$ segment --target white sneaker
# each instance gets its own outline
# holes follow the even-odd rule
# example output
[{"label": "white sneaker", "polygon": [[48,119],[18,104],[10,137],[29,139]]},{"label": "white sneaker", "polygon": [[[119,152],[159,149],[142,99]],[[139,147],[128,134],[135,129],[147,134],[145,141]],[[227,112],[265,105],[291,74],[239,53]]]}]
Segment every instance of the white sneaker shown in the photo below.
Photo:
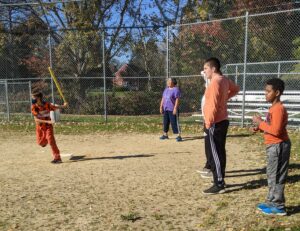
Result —
[{"label": "white sneaker", "polygon": [[211,170],[207,168],[204,167],[202,170],[197,170],[195,171],[201,174],[206,174],[210,172],[211,172]]},{"label": "white sneaker", "polygon": [[207,179],[212,179],[213,178],[213,174],[210,170],[209,172],[200,174],[201,177]]}]

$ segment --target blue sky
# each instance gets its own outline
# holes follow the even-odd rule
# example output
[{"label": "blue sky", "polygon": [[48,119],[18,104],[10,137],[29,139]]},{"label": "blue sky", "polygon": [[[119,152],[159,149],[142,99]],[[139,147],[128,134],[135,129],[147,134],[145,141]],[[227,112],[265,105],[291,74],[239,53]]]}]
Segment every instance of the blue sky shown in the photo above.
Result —
[{"label": "blue sky", "polygon": [[[151,15],[155,14],[158,18],[162,18],[161,17],[159,10],[155,5],[154,1],[152,0],[142,0],[142,12],[141,12],[143,16]],[[115,58],[121,63],[126,63],[130,60],[131,56],[131,53],[129,52],[125,53],[127,54],[123,54]],[[126,18],[125,19],[125,25],[128,26],[132,25],[132,19],[128,17]],[[187,0],[180,0],[180,7],[186,6]],[[162,42],[165,42],[165,33],[161,33],[164,35],[157,38]],[[119,12],[116,11],[115,17],[114,17],[117,22],[119,19]],[[170,6],[168,7],[175,6],[171,3],[174,1],[169,1],[169,4],[167,1],[166,5]],[[153,25],[149,20],[149,24],[145,25],[148,26],[153,26]],[[161,29],[163,32],[167,30],[164,28]],[[171,18],[173,17],[170,15],[166,15]],[[135,26],[142,26],[140,25],[136,24]],[[112,26],[114,23],[115,22],[111,22]]]},{"label": "blue sky", "polygon": [[[161,17],[160,13],[158,8],[153,0],[140,0],[141,2],[142,7],[141,14],[141,18],[147,17],[147,15],[154,15],[158,18],[160,19]],[[120,19],[120,9],[114,8],[116,9],[112,9],[113,13],[113,17],[105,23],[107,27],[108,26],[117,26]],[[134,24],[134,26],[153,26],[153,22],[149,21],[146,20],[144,25],[141,25],[141,22],[136,22],[135,24],[133,23],[133,19],[128,15],[130,14],[125,14],[125,18],[123,25],[126,26],[131,26]],[[57,29],[61,27],[60,26],[59,24],[58,26],[54,19],[54,13],[50,13],[47,18],[50,24],[53,29]],[[131,55],[128,51],[126,55],[123,54],[118,57],[118,60],[122,63],[128,62],[129,61]],[[15,12],[14,10],[14,14],[15,18],[22,17],[22,13],[17,8]],[[166,1],[163,5],[169,8],[173,6],[174,7],[173,1]],[[165,35],[166,34],[162,33],[161,34],[163,35],[158,35],[157,39],[164,43]],[[179,0],[180,2],[180,6],[182,7],[186,5],[187,1],[188,0]],[[166,13],[169,18],[173,19],[172,15],[169,15]],[[45,17],[41,18],[47,23],[47,21]],[[33,7],[37,7],[40,9],[40,5],[36,5]],[[163,32],[167,29],[163,28],[160,30]],[[162,25],[164,23],[160,21],[158,24]],[[58,7],[61,7],[61,4],[57,4]],[[48,2],[48,0],[43,0],[44,2]],[[46,7],[47,5],[45,3],[45,10],[46,12]],[[109,43],[109,39],[107,39],[107,43]],[[119,36],[122,36],[121,32]],[[121,0],[119,1],[123,1],[125,0]],[[138,0],[134,1],[138,2]]]}]

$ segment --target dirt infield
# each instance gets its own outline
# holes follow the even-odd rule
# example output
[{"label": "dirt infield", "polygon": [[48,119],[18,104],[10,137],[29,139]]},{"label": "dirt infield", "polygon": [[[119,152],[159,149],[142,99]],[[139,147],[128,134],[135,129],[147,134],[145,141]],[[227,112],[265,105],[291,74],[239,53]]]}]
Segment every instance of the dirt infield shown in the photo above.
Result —
[{"label": "dirt infield", "polygon": [[64,163],[59,165],[51,165],[50,147],[42,148],[35,144],[34,134],[1,133],[0,138],[1,163],[0,168],[0,230],[164,230],[262,230],[272,228],[300,227],[300,164],[292,163],[286,188],[287,205],[289,216],[283,217],[269,217],[256,213],[255,204],[263,201],[267,191],[264,169],[265,163],[264,147],[260,145],[259,136],[237,135],[230,136],[227,143],[228,161],[226,182],[228,186],[227,193],[221,195],[207,196],[202,195],[201,191],[210,185],[210,180],[203,180],[196,171],[204,165],[204,153],[203,138],[195,136],[185,137],[184,142],[176,143],[174,139],[159,141],[158,135],[124,134],[66,135],[57,135],[58,146],[63,154],[73,153],[73,159],[63,158]]}]

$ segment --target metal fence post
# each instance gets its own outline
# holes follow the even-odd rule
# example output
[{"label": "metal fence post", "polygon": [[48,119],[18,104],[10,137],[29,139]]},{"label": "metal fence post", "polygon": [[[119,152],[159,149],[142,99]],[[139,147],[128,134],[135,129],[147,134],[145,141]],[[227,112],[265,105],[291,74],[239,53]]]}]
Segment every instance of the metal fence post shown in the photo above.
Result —
[{"label": "metal fence post", "polygon": [[9,102],[8,87],[8,83],[6,79],[5,84],[6,99],[7,113],[7,120],[10,121],[10,113]]},{"label": "metal fence post", "polygon": [[248,39],[248,32],[249,14],[247,10],[245,18],[245,35],[244,52],[244,65],[243,82],[243,94],[242,111],[242,117],[241,126],[244,127],[245,111],[245,100],[246,82],[246,77],[247,61],[247,57]]},{"label": "metal fence post", "polygon": [[[29,86],[28,84],[29,90],[29,95],[30,109],[32,105],[31,96],[32,92],[31,94],[32,90],[30,89],[32,89],[31,85],[31,81],[28,82]],[[31,109],[30,112],[32,117],[33,116],[32,113]]]},{"label": "metal fence post", "polygon": [[[52,56],[52,49],[51,40],[51,36],[50,31],[48,36],[49,50],[49,64],[52,70],[53,67]],[[55,104],[54,95],[54,88],[53,79],[51,78],[50,77],[51,81],[51,89],[52,103]]]},{"label": "metal fence post", "polygon": [[167,26],[166,29],[166,78],[169,78],[169,26]]},{"label": "metal fence post", "polygon": [[281,67],[281,63],[279,61],[278,66],[278,70],[277,77],[280,78]]},{"label": "metal fence post", "polygon": [[237,85],[238,79],[238,65],[236,65],[235,72],[235,82]]},{"label": "metal fence post", "polygon": [[102,53],[103,69],[103,86],[104,102],[103,100],[104,106],[104,115],[105,121],[107,124],[107,110],[106,93],[106,69],[105,60],[106,62],[105,57],[105,32],[103,29],[102,34]]}]

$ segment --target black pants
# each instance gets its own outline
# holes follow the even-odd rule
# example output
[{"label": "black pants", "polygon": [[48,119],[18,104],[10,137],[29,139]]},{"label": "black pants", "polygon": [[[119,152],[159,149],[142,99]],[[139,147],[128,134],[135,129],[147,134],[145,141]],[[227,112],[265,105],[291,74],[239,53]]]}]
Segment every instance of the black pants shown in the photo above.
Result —
[{"label": "black pants", "polygon": [[210,144],[209,139],[207,135],[207,131],[208,131],[205,127],[205,122],[203,125],[204,136],[205,152],[206,158],[206,162],[204,168],[209,169],[211,169],[210,160],[211,153],[210,148],[211,147]]},{"label": "black pants", "polygon": [[213,173],[214,183],[217,184],[222,184],[224,183],[226,163],[226,152],[225,148],[226,142],[226,137],[229,125],[229,120],[225,120],[214,124],[211,128],[207,129],[205,129],[205,133],[207,134],[205,137],[205,149],[207,160],[209,167]]},{"label": "black pants", "polygon": [[179,118],[179,114],[178,110],[176,115],[173,115],[173,111],[164,111],[163,120],[163,130],[166,134],[169,130],[169,126],[171,122],[172,129],[174,134],[176,134],[180,133]]}]

